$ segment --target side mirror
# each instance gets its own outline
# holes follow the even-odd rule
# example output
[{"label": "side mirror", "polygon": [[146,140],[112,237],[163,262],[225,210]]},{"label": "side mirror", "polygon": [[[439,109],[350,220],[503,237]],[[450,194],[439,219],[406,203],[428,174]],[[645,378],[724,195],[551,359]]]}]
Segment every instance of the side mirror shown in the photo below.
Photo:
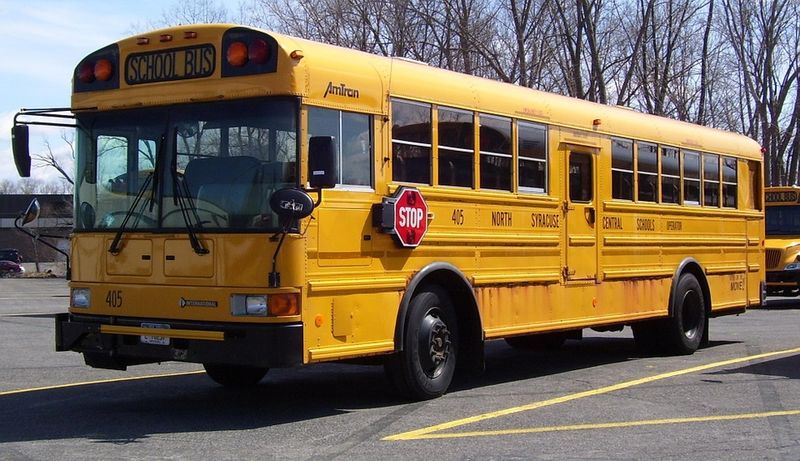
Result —
[{"label": "side mirror", "polygon": [[31,163],[31,159],[29,151],[29,127],[26,125],[16,125],[11,128],[12,146],[13,154],[16,166],[20,177],[30,177]]},{"label": "side mirror", "polygon": [[333,188],[336,184],[338,178],[337,157],[335,138],[328,136],[315,136],[310,138],[309,143],[309,181],[311,188],[318,189]]},{"label": "side mirror", "polygon": [[30,203],[28,207],[25,212],[21,215],[23,225],[27,224],[39,218],[40,211],[40,207],[38,199],[34,198]]},{"label": "side mirror", "polygon": [[305,191],[295,188],[284,188],[274,192],[270,198],[270,208],[282,219],[296,220],[308,217],[313,211],[314,207],[314,203],[312,199]]}]

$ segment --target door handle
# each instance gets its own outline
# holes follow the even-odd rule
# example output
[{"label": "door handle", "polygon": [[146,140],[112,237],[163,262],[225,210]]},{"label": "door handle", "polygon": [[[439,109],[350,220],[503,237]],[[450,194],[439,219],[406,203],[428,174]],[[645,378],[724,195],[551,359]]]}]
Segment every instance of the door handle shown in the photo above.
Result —
[{"label": "door handle", "polygon": [[595,223],[596,216],[594,207],[587,207],[585,210],[585,217],[587,221],[590,225],[594,225]]}]

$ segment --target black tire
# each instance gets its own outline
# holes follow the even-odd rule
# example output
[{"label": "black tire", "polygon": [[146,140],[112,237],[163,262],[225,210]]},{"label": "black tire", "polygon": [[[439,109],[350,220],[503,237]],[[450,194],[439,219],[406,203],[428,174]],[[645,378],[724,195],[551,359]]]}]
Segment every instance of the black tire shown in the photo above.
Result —
[{"label": "black tire", "polygon": [[452,380],[455,370],[458,351],[458,324],[452,304],[446,292],[438,287],[429,287],[415,295],[410,304],[404,332],[404,350],[390,358],[385,365],[386,372],[390,379],[402,394],[414,400],[427,400],[441,396],[446,392]]},{"label": "black tire", "polygon": [[678,355],[690,355],[698,349],[704,336],[706,324],[706,308],[702,288],[696,277],[692,274],[687,273],[680,277],[672,304],[672,316],[662,321],[661,331],[665,347],[667,352]]},{"label": "black tire", "polygon": [[549,333],[529,335],[517,336],[505,338],[505,342],[512,347],[516,349],[527,350],[540,349],[549,350],[558,349],[563,345],[567,338],[568,334],[563,332],[557,332],[553,333]]},{"label": "black tire", "polygon": [[221,385],[228,387],[247,387],[257,385],[270,369],[261,367],[254,367],[231,365],[209,364],[204,364],[207,375],[214,381]]}]

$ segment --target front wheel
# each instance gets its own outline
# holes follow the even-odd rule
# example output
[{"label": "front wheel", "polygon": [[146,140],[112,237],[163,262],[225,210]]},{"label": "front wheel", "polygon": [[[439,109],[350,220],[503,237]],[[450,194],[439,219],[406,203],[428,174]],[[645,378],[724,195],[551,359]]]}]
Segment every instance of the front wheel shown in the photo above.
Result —
[{"label": "front wheel", "polygon": [[438,397],[444,394],[452,381],[455,369],[458,350],[458,328],[456,316],[449,297],[445,291],[438,287],[431,287],[414,296],[410,305],[405,327],[403,351],[389,359],[386,365],[386,372],[397,388],[405,395],[415,400],[425,400]]},{"label": "front wheel", "polygon": [[268,368],[231,365],[209,364],[203,364],[207,374],[213,381],[227,387],[247,387],[256,385],[268,372]]}]

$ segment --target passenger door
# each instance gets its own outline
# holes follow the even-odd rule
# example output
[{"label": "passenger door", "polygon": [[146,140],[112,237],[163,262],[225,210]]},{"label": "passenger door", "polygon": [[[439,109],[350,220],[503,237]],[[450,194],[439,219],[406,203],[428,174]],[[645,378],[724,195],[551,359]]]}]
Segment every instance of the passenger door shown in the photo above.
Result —
[{"label": "passenger door", "polygon": [[594,155],[588,152],[576,151],[568,149],[566,157],[567,178],[565,195],[566,247],[566,265],[564,269],[564,281],[584,280],[596,279],[597,269],[597,243],[596,220],[597,216],[596,203],[596,168]]}]

